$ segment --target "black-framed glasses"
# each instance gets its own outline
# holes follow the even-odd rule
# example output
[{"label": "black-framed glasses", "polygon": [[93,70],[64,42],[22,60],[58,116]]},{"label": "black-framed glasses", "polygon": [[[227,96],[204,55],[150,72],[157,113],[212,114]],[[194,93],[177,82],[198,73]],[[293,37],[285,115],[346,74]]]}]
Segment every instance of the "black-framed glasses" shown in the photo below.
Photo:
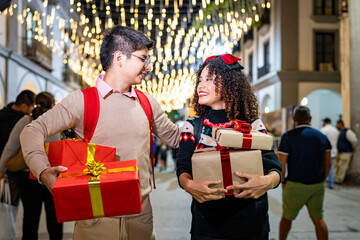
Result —
[{"label": "black-framed glasses", "polygon": [[146,67],[150,64],[150,57],[148,56],[145,58],[135,55],[136,54],[130,54],[135,57],[136,57],[141,60],[144,65],[143,64],[144,69]]}]

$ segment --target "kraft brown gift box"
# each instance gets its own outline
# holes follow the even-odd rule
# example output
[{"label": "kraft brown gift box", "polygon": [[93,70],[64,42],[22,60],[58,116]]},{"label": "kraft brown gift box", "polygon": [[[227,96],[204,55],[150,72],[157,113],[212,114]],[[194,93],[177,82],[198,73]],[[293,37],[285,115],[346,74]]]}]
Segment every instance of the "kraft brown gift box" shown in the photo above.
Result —
[{"label": "kraft brown gift box", "polygon": [[272,150],[273,141],[273,137],[267,134],[256,131],[250,131],[250,133],[245,133],[229,128],[213,128],[212,136],[220,146],[238,148],[255,149],[268,150]]},{"label": "kraft brown gift box", "polygon": [[[195,151],[192,157],[192,174],[194,180],[221,180],[221,183],[213,186],[213,188],[224,188],[223,182],[226,182],[226,179],[232,178],[232,184],[244,183],[245,181],[236,176],[235,173],[236,171],[245,173],[263,175],[263,167],[261,151],[259,150],[225,150],[229,152],[230,160],[230,164],[231,170],[224,171],[222,161],[221,151],[217,151],[216,149],[212,148],[208,148],[206,149],[201,149]],[[236,190],[233,192],[235,193],[229,192],[225,195],[231,195],[236,194],[240,191]],[[225,173],[225,176],[222,174]]]}]

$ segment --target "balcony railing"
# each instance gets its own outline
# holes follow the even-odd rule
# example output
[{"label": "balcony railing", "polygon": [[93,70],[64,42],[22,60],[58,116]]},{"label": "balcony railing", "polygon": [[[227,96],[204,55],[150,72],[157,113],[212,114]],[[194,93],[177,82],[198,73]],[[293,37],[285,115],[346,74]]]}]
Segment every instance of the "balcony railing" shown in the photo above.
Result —
[{"label": "balcony railing", "polygon": [[46,46],[40,42],[32,38],[24,38],[23,43],[24,48],[23,49],[24,56],[43,67],[44,68],[49,71],[52,71],[52,51]]}]

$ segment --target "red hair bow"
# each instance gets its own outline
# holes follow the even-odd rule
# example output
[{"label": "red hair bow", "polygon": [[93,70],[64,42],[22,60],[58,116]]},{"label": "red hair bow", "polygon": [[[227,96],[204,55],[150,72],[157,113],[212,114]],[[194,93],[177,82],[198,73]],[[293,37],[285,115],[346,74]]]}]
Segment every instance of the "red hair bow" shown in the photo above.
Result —
[{"label": "red hair bow", "polygon": [[228,68],[231,69],[243,69],[244,67],[239,64],[238,61],[241,60],[241,59],[230,54],[225,54],[221,55],[216,55],[208,57],[204,62],[204,63],[208,61],[216,58],[220,58],[226,63]]}]

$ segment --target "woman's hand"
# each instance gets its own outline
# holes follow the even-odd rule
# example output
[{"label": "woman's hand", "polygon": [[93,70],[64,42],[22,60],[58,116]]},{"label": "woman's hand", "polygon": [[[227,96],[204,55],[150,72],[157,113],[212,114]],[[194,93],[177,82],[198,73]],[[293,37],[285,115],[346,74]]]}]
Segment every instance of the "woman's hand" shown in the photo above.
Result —
[{"label": "woman's hand", "polygon": [[182,173],[184,174],[181,174],[179,179],[180,183],[187,192],[192,195],[192,197],[201,203],[208,201],[214,200],[218,200],[224,198],[227,191],[226,189],[220,188],[211,188],[212,185],[216,185],[222,182],[219,180],[215,181],[211,181],[193,180],[191,176],[186,173]]},{"label": "woman's hand", "polygon": [[276,186],[280,180],[280,176],[277,172],[273,171],[268,174],[264,176],[236,172],[235,174],[239,177],[243,179],[245,178],[246,182],[242,184],[233,185],[226,188],[228,190],[240,190],[240,193],[233,195],[237,198],[252,198],[256,199],[260,197],[264,194],[269,190]]}]

